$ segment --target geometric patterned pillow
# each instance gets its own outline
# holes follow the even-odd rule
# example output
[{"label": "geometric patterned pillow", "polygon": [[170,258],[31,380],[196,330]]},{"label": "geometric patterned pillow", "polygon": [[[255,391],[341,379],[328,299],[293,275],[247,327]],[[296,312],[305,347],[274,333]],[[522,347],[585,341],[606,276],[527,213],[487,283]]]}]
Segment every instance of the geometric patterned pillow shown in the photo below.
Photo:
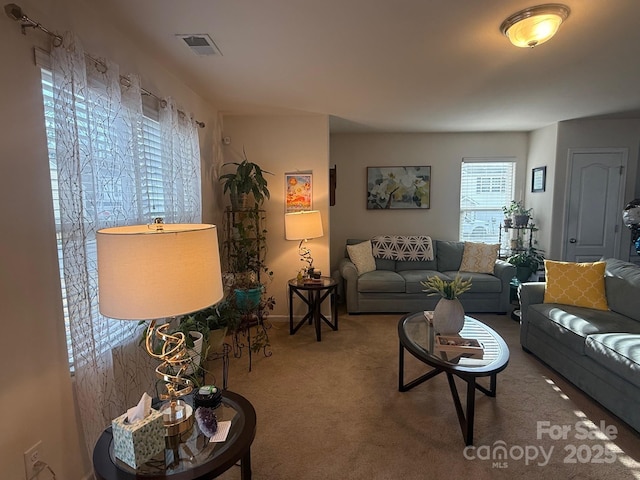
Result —
[{"label": "geometric patterned pillow", "polygon": [[482,243],[464,242],[463,258],[459,270],[464,272],[479,273],[488,273],[490,274],[494,272],[495,263],[497,259],[499,251],[499,244],[486,244]]},{"label": "geometric patterned pillow", "polygon": [[374,257],[399,261],[432,261],[434,258],[431,238],[428,236],[423,236],[413,235],[409,236],[393,235],[383,235],[373,237],[371,241]]},{"label": "geometric patterned pillow", "polygon": [[556,303],[590,308],[598,310],[608,310],[605,286],[605,262],[587,262],[583,263],[551,261],[545,259],[545,279],[546,283],[544,297],[544,303]]}]

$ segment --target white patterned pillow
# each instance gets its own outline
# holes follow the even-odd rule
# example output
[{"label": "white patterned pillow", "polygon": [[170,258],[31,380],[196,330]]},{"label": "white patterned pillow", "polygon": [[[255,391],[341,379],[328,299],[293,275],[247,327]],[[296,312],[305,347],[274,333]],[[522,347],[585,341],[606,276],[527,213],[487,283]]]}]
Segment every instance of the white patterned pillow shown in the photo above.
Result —
[{"label": "white patterned pillow", "polygon": [[466,242],[464,243],[463,258],[459,270],[461,271],[473,273],[493,273],[495,264],[499,251],[499,244],[490,244]]},{"label": "white patterned pillow", "polygon": [[389,259],[399,261],[432,261],[434,258],[431,238],[428,236],[408,236],[387,235],[374,237],[371,241],[373,249],[373,256],[377,258]]},{"label": "white patterned pillow", "polygon": [[372,252],[372,246],[371,241],[367,240],[367,241],[352,245],[347,245],[347,251],[350,259],[355,265],[359,275],[376,270],[376,264]]}]

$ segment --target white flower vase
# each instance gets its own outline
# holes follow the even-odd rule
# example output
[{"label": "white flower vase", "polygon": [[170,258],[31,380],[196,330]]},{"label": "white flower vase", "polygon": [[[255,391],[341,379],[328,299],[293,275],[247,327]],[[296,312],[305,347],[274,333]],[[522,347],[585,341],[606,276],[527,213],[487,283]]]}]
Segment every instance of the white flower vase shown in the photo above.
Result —
[{"label": "white flower vase", "polygon": [[465,315],[463,307],[458,299],[454,299],[450,300],[442,297],[434,309],[433,318],[433,323],[435,331],[442,335],[458,334],[464,326],[464,319]]}]

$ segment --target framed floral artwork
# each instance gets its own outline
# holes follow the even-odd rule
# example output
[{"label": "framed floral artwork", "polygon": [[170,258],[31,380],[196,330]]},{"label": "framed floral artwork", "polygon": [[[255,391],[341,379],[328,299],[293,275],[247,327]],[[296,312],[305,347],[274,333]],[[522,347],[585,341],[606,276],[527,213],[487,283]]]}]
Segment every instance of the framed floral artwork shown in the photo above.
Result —
[{"label": "framed floral artwork", "polygon": [[312,210],[312,173],[285,173],[285,213],[300,211]]},{"label": "framed floral artwork", "polygon": [[430,209],[431,166],[402,166],[400,167],[367,167],[367,209]]}]

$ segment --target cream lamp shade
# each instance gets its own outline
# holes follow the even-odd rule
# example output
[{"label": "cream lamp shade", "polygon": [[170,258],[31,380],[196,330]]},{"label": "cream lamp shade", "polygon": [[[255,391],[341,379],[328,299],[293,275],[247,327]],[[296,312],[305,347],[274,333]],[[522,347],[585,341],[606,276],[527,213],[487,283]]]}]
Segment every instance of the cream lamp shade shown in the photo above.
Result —
[{"label": "cream lamp shade", "polygon": [[103,229],[97,232],[99,307],[101,314],[111,318],[129,320],[147,320],[177,316],[193,312],[217,303],[223,297],[223,291],[216,225],[200,224],[155,224],[147,225],[127,226]]},{"label": "cream lamp shade", "polygon": [[304,211],[289,213],[285,214],[285,236],[287,240],[304,240],[322,237],[323,233],[322,221],[320,211]]},{"label": "cream lamp shade", "polygon": [[546,4],[527,8],[516,13],[507,18],[502,24],[500,28],[501,32],[508,37],[512,44],[518,47],[534,47],[546,42],[555,35],[563,21],[568,18],[570,11],[569,7],[561,4]]}]

